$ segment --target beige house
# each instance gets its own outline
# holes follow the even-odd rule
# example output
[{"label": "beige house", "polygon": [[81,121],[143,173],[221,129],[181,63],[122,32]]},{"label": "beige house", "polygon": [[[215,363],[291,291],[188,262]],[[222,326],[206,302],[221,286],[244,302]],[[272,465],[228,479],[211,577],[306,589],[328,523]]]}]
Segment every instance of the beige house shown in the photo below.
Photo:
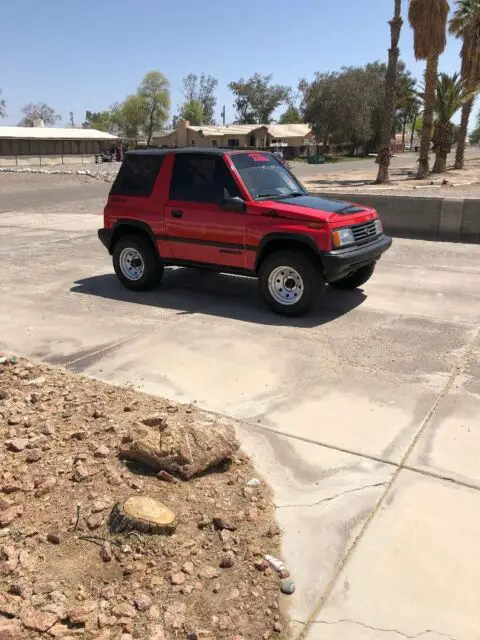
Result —
[{"label": "beige house", "polygon": [[188,121],[179,119],[176,130],[154,134],[152,140],[152,144],[159,147],[182,147],[191,146],[211,148],[256,148],[277,150],[282,150],[287,157],[302,154],[307,155],[308,147],[316,144],[310,125],[302,124],[243,125],[203,126],[191,126]]}]

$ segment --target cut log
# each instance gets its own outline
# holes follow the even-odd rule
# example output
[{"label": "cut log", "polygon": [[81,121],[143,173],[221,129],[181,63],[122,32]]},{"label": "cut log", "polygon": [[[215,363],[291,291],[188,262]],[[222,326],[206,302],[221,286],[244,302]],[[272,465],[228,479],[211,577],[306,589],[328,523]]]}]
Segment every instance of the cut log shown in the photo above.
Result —
[{"label": "cut log", "polygon": [[175,531],[177,524],[175,513],[162,503],[155,499],[148,496],[131,496],[124,501],[116,503],[111,512],[108,523],[110,531],[114,533],[126,532],[135,530],[147,534],[157,534],[170,535]]}]

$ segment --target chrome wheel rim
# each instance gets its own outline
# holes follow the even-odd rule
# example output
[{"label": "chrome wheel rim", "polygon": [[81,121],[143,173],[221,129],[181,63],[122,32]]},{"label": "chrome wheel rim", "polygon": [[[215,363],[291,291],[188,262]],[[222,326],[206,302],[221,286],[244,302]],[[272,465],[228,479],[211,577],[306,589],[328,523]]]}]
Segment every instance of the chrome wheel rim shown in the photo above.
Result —
[{"label": "chrome wheel rim", "polygon": [[304,291],[304,285],[303,280],[299,273],[291,267],[285,266],[281,266],[274,269],[270,274],[268,281],[268,286],[270,294],[275,301],[280,304],[289,306],[297,303],[302,298]]},{"label": "chrome wheel rim", "polygon": [[125,278],[131,281],[137,281],[144,275],[144,263],[142,255],[134,248],[126,248],[121,251],[119,258],[119,263],[120,269]]}]

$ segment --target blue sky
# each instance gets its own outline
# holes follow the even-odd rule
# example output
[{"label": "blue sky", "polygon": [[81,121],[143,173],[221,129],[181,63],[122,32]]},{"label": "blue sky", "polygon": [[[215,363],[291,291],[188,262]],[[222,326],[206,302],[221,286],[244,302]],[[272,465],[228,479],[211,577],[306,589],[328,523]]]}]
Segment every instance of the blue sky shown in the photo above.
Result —
[{"label": "blue sky", "polygon": [[[21,117],[20,107],[29,102],[46,102],[67,120],[69,111],[73,111],[77,123],[83,122],[85,110],[102,110],[135,90],[146,72],[153,69],[161,71],[170,80],[173,114],[182,100],[181,78],[189,72],[210,73],[219,80],[217,118],[222,104],[226,104],[227,122],[233,120],[234,114],[228,82],[257,72],[273,74],[275,82],[295,87],[301,77],[311,78],[315,71],[335,70],[345,65],[360,65],[377,59],[386,60],[390,32],[387,23],[393,11],[393,0],[244,0],[238,3],[227,0],[182,1],[154,0],[15,0],[2,0],[0,15],[0,87],[8,104],[8,117],[0,123],[16,125]],[[401,40],[401,55],[415,76],[422,75],[423,63],[414,62],[412,35],[406,16],[407,0],[403,0],[405,19]],[[459,43],[450,38],[440,63],[441,70],[452,72],[459,68]]]}]

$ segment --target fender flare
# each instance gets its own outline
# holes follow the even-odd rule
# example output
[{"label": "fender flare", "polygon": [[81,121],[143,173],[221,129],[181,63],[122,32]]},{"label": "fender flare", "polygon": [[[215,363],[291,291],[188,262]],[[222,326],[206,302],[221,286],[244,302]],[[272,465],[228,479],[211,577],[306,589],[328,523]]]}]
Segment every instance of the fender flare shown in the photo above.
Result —
[{"label": "fender flare", "polygon": [[321,259],[321,252],[313,240],[313,239],[308,236],[303,234],[283,232],[272,232],[263,237],[258,248],[255,264],[255,269],[257,270],[265,250],[271,242],[278,240],[288,240],[301,243],[313,250],[316,255]]},{"label": "fender flare", "polygon": [[126,218],[120,218],[111,228],[112,234],[111,239],[111,243],[109,248],[109,252],[112,253],[115,235],[117,231],[123,227],[130,227],[135,228],[140,230],[148,235],[156,252],[158,253],[158,248],[155,236],[150,226],[146,223],[138,220]]}]

